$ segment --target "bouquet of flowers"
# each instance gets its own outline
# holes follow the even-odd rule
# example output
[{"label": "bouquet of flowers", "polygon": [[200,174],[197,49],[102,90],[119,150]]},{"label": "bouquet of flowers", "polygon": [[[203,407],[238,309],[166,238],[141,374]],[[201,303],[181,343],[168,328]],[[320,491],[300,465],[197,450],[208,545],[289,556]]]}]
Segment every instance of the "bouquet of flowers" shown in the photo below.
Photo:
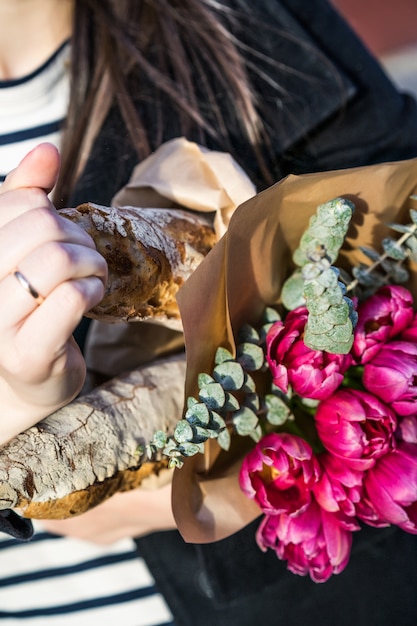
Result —
[{"label": "bouquet of flowers", "polygon": [[[162,451],[177,468],[174,483],[174,510],[180,530],[189,541],[213,541],[232,532],[262,513],[256,539],[261,550],[273,549],[291,571],[321,583],[347,567],[353,536],[365,524],[381,528],[392,524],[417,535],[417,317],[413,295],[413,264],[417,258],[417,214],[412,208],[417,181],[417,163],[413,161],[287,179],[241,206],[233,216],[227,235],[206,259],[179,299],[186,334],[189,368],[186,411],[171,437],[156,432],[149,452]],[[300,221],[291,221],[298,201]],[[323,195],[337,190],[330,201]],[[397,232],[395,238],[387,234],[388,228]]]}]

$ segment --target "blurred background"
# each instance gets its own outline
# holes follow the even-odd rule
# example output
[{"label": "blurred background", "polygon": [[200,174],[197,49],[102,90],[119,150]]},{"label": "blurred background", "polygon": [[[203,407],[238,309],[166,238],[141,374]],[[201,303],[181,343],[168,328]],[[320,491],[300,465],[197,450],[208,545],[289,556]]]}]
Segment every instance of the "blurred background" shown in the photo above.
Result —
[{"label": "blurred background", "polygon": [[371,51],[379,58],[386,70],[401,89],[413,93],[417,99],[417,0],[332,0],[333,4],[346,19]]}]

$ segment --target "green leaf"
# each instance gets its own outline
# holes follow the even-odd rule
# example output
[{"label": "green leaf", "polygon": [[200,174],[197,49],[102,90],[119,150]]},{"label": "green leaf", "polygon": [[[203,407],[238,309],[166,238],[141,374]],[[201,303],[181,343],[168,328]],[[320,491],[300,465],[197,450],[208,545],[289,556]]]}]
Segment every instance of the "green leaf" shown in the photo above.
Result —
[{"label": "green leaf", "polygon": [[219,445],[223,450],[228,451],[230,447],[231,441],[231,437],[229,432],[226,428],[224,430],[220,432],[217,441]]},{"label": "green leaf", "polygon": [[193,456],[199,453],[203,453],[204,452],[204,448],[203,444],[187,443],[185,443],[180,446],[180,451],[183,455],[184,456],[188,457]]},{"label": "green leaf", "polygon": [[317,335],[326,334],[332,331],[335,327],[349,323],[351,328],[351,324],[349,321],[349,315],[350,311],[346,301],[344,301],[339,305],[332,306],[325,312],[320,315],[309,314],[308,321],[306,327],[306,333]]},{"label": "green leaf", "polygon": [[249,343],[258,344],[260,340],[259,332],[252,326],[248,324],[244,324],[239,330],[237,338],[237,343]]},{"label": "green leaf", "polygon": [[178,422],[175,428],[173,433],[175,438],[178,443],[183,443],[188,441],[192,441],[194,435],[193,430],[191,426],[187,420],[183,419]]},{"label": "green leaf", "polygon": [[240,407],[240,405],[237,399],[231,394],[227,392],[226,393],[226,398],[225,403],[223,407],[223,411],[237,411]]},{"label": "green leaf", "polygon": [[262,320],[262,324],[271,324],[277,321],[281,320],[281,316],[279,314],[277,310],[272,307],[266,307],[263,314]]},{"label": "green leaf", "polygon": [[331,306],[329,310],[323,315],[325,322],[332,326],[343,325],[348,321],[350,311],[349,310],[349,306],[344,298],[341,303],[337,305]]},{"label": "green leaf", "polygon": [[260,336],[260,344],[263,345],[265,344],[267,334],[272,327],[276,323],[274,322],[269,324],[265,324],[260,328],[259,332]]},{"label": "green leaf", "polygon": [[382,246],[386,255],[393,259],[398,260],[404,260],[406,257],[404,250],[398,243],[396,240],[390,238],[386,238],[382,240]]},{"label": "green leaf", "polygon": [[381,257],[379,253],[372,249],[366,247],[360,246],[359,247],[359,248],[362,252],[365,255],[374,262],[378,262]]},{"label": "green leaf", "polygon": [[303,266],[313,258],[317,259],[320,255],[320,250],[325,250],[326,255],[332,263],[337,259],[341,245],[342,245],[348,228],[354,208],[353,203],[343,198],[336,198],[318,206],[315,214],[310,219],[308,227],[301,237],[299,246],[293,254],[293,259],[296,265]]},{"label": "green leaf", "polygon": [[414,236],[409,237],[405,243],[405,246],[411,251],[413,255],[416,255],[417,253],[417,240],[416,236],[412,235]]},{"label": "green leaf", "polygon": [[243,343],[238,346],[237,355],[238,362],[239,362],[245,371],[256,371],[262,368],[264,361],[264,353],[262,347],[259,346],[252,343]]},{"label": "green leaf", "polygon": [[248,394],[245,398],[244,405],[245,406],[249,408],[256,413],[260,408],[260,399],[258,394],[256,393],[250,393],[252,394]]},{"label": "green leaf", "polygon": [[205,373],[200,373],[198,376],[198,385],[199,389],[200,389],[213,382],[214,382],[214,379],[209,375]]},{"label": "green leaf", "polygon": [[191,396],[187,398],[187,402],[186,404],[189,409],[198,404],[198,400]]},{"label": "green leaf", "polygon": [[152,443],[157,449],[161,449],[166,445],[167,439],[167,435],[163,430],[159,430],[154,433],[151,444]]},{"label": "green leaf", "polygon": [[256,414],[252,410],[247,407],[242,407],[238,412],[234,414],[233,419],[233,424],[238,434],[243,436],[247,435],[255,429],[258,424],[259,420]]},{"label": "green leaf", "polygon": [[369,268],[363,265],[352,268],[352,273],[360,285],[374,287],[375,289],[379,286],[384,284],[385,282],[384,278],[379,275],[375,272],[370,273]]},{"label": "green leaf", "polygon": [[193,430],[193,437],[188,441],[192,441],[194,443],[201,443],[211,438],[215,438],[217,434],[213,430],[199,426],[194,426],[192,430]]},{"label": "green leaf", "polygon": [[407,281],[409,277],[409,273],[407,269],[403,266],[398,263],[398,262],[387,259],[385,259],[381,265],[383,268],[391,278],[394,283],[399,284],[403,283]]},{"label": "green leaf", "polygon": [[308,263],[303,266],[302,274],[305,281],[316,281],[319,277],[321,273],[321,269],[318,265],[317,263]]},{"label": "green leaf", "polygon": [[284,424],[287,420],[291,412],[290,409],[282,399],[272,394],[267,394],[265,397],[265,403],[267,410],[267,421],[272,424],[276,426],[280,426]]},{"label": "green leaf", "polygon": [[394,223],[389,223],[388,226],[393,230],[400,233],[405,234],[413,234],[415,231],[415,226],[411,225],[406,225]]},{"label": "green leaf", "polygon": [[320,298],[325,292],[325,287],[317,280],[309,280],[311,279],[305,281],[303,294],[306,301],[311,300],[316,300]]},{"label": "green leaf", "polygon": [[181,458],[177,458],[171,457],[168,463],[168,467],[169,469],[173,469],[177,468],[179,469],[183,467],[184,463],[184,462]]},{"label": "green leaf", "polygon": [[326,289],[326,291],[335,289],[339,284],[339,274],[338,269],[331,266],[322,272],[318,279],[318,282],[323,285]]},{"label": "green leaf", "polygon": [[215,364],[217,365],[227,361],[234,361],[234,358],[230,351],[225,348],[221,347],[218,347],[215,356]]},{"label": "green leaf", "polygon": [[348,354],[352,346],[353,342],[352,324],[350,323],[343,326],[339,326],[325,334],[319,335],[310,335],[306,331],[304,338],[304,343],[312,349],[325,351],[331,353]]},{"label": "green leaf", "polygon": [[221,384],[214,382],[201,389],[199,393],[199,399],[206,404],[209,409],[214,409],[214,410],[222,408],[225,404],[226,398],[225,392]]},{"label": "green leaf", "polygon": [[244,372],[240,364],[234,361],[222,362],[214,368],[213,375],[215,380],[227,391],[232,391],[241,389],[245,379]]},{"label": "green leaf", "polygon": [[247,373],[245,373],[244,379],[244,383],[242,386],[241,390],[245,393],[255,393],[256,391],[256,385],[254,379]]},{"label": "green leaf", "polygon": [[249,433],[249,436],[257,443],[259,442],[262,437],[263,434],[262,429],[260,425],[258,425],[253,431]]},{"label": "green leaf", "polygon": [[284,282],[281,291],[281,300],[286,309],[290,311],[295,309],[304,304],[304,297],[303,293],[304,287],[304,279],[300,270],[298,270]]},{"label": "green leaf", "polygon": [[163,452],[166,456],[179,456],[182,454],[181,453],[178,448],[178,442],[176,442],[171,436],[167,442],[167,444],[164,449]]},{"label": "green leaf", "polygon": [[211,413],[211,418],[210,427],[214,430],[219,431],[227,426],[222,416],[217,413],[213,410]]},{"label": "green leaf", "polygon": [[186,411],[185,415],[185,419],[191,424],[195,424],[205,426],[209,425],[210,419],[210,412],[208,408],[205,404],[201,402],[194,405]]},{"label": "green leaf", "polygon": [[328,289],[323,293],[322,297],[315,299],[307,299],[307,306],[308,310],[311,315],[322,315],[328,311],[331,307],[338,306],[342,304],[344,300],[343,289],[341,288],[342,284],[340,282],[336,289]]}]

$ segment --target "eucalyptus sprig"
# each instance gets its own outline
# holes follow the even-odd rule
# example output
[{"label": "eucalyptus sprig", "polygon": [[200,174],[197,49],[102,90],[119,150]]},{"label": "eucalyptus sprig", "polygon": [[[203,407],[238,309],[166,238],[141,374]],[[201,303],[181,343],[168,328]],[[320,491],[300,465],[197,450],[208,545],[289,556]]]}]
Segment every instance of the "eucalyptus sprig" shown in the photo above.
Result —
[{"label": "eucalyptus sprig", "polygon": [[[406,282],[409,278],[409,272],[404,263],[409,259],[417,263],[417,211],[410,209],[411,223],[406,225],[394,223],[388,224],[389,228],[402,235],[398,240],[391,237],[384,238],[381,243],[383,250],[381,254],[372,249],[365,247],[358,248],[371,260],[370,266],[364,263],[352,268],[352,274],[354,278],[346,287],[347,291],[351,292],[355,291],[362,300],[375,292],[381,286],[392,283],[399,284]],[[411,196],[410,200],[417,200],[417,196]]]},{"label": "eucalyptus sprig", "polygon": [[[293,255],[294,263],[299,266],[284,284],[281,295],[283,304],[289,310],[305,305],[309,313],[304,336],[304,343],[313,349],[342,354],[349,353],[353,340],[353,330],[356,324],[357,318],[353,303],[348,294],[353,294],[360,299],[365,299],[377,291],[383,285],[392,283],[399,284],[406,282],[409,278],[409,272],[404,263],[409,259],[417,262],[417,211],[410,209],[411,224],[405,225],[393,223],[387,225],[402,236],[398,239],[387,237],[382,240],[382,253],[366,247],[358,247],[370,260],[371,264],[361,263],[351,269],[353,279],[332,265],[336,260],[345,238],[355,206],[347,199],[337,198],[319,206]],[[417,196],[411,196],[411,200],[417,200]]]},{"label": "eucalyptus sprig", "polygon": [[258,442],[262,435],[261,417],[274,426],[282,425],[290,416],[290,410],[279,391],[274,389],[264,396],[259,396],[252,373],[266,369],[264,348],[266,334],[271,325],[280,317],[273,308],[266,308],[259,330],[247,324],[240,329],[237,340],[236,357],[227,349],[221,347],[216,350],[214,368],[211,374],[203,373],[198,376],[198,398],[190,397],[187,401],[187,409],[183,418],[177,424],[171,437],[162,431],[157,431],[147,448],[148,457],[153,458],[159,454],[169,457],[169,467],[182,467],[184,458],[203,452],[205,441],[215,438],[222,449],[229,450],[232,433],[249,437]]},{"label": "eucalyptus sprig", "polygon": [[352,302],[346,295],[346,287],[339,279],[340,271],[332,265],[338,257],[340,249],[344,242],[354,209],[353,203],[343,198],[336,198],[317,207],[316,214],[311,217],[307,228],[300,240],[299,246],[293,254],[294,263],[300,268],[284,283],[281,296],[284,305],[289,311],[305,304],[309,314],[305,330],[304,342],[309,348],[335,353],[346,354],[350,351],[353,340],[353,329],[356,323],[356,315]]}]

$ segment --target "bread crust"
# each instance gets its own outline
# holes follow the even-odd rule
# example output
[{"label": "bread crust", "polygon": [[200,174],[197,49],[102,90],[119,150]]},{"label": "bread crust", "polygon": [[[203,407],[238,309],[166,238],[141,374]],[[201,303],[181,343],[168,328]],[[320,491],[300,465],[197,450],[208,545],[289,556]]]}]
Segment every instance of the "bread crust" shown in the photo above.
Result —
[{"label": "bread crust", "polygon": [[104,502],[117,492],[128,491],[140,487],[145,480],[150,476],[158,477],[160,472],[168,466],[166,461],[144,463],[140,468],[121,471],[110,478],[103,481],[94,483],[84,489],[72,492],[61,498],[44,502],[38,502],[22,499],[17,506],[23,516],[32,519],[65,519],[77,516]]},{"label": "bread crust", "polygon": [[0,458],[0,509],[17,509],[24,517],[44,519],[61,519],[78,515],[101,503],[118,491],[125,491],[139,487],[149,489],[158,487],[171,477],[172,470],[167,468],[169,460],[158,453],[148,455],[146,449],[157,429],[171,434],[182,414],[186,365],[185,355],[181,353],[160,359],[107,381],[87,394],[83,395],[17,436],[2,447]]},{"label": "bread crust", "polygon": [[109,322],[151,319],[180,320],[180,315],[175,297],[179,289],[215,244],[217,237],[207,216],[178,209],[137,208],[133,207],[106,207],[91,203],[84,203],[76,208],[60,210],[60,214],[81,226],[93,239],[98,250],[107,261],[109,272],[105,295],[101,302],[87,314],[91,318]]}]

